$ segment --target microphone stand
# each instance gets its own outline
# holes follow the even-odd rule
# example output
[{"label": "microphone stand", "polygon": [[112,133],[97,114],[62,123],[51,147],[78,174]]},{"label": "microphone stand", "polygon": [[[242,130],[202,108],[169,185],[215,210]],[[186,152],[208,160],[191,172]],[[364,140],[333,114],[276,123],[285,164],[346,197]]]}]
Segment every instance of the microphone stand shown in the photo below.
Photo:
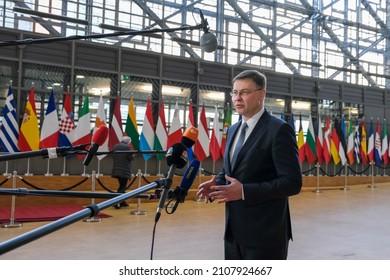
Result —
[{"label": "microphone stand", "polygon": [[[0,188],[0,195],[26,196],[30,195],[31,196],[42,196],[63,197],[67,197],[88,198],[109,199],[123,195],[121,193],[108,193],[98,192],[76,191],[70,191],[48,190],[30,190],[26,188],[12,188],[14,189],[6,188]],[[140,194],[133,197],[134,198],[145,198],[152,199],[157,197],[154,195]]]},{"label": "microphone stand", "polygon": [[148,30],[144,30],[134,31],[135,30],[127,31],[120,31],[111,33],[103,34],[81,35],[76,35],[65,37],[40,38],[36,39],[28,38],[22,40],[4,41],[0,42],[0,47],[26,45],[44,43],[50,43],[55,42],[75,40],[90,39],[97,39],[110,37],[125,36],[130,36],[143,35],[152,33],[165,32],[169,33],[177,31],[194,30],[207,28],[207,22],[202,20],[202,23],[194,26],[184,26],[176,28],[161,28],[163,29],[157,28]]},{"label": "microphone stand", "polygon": [[[160,179],[153,182],[142,187],[136,189],[127,193],[121,194],[118,196],[98,204],[93,204],[89,205],[84,209],[53,222],[8,240],[0,243],[0,255],[1,255],[37,239],[60,229],[85,218],[90,217],[96,216],[101,210],[111,207],[121,202],[126,200],[137,196],[149,190],[158,188],[164,185],[165,188],[172,184],[172,179],[168,177],[165,179]],[[173,177],[173,169],[171,177]]]}]

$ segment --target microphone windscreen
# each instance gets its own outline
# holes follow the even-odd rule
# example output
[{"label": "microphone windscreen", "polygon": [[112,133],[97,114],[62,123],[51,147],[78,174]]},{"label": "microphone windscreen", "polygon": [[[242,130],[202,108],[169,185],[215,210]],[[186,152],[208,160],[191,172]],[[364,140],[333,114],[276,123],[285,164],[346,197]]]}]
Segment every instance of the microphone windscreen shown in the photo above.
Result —
[{"label": "microphone windscreen", "polygon": [[186,192],[188,192],[188,191],[192,185],[197,175],[200,165],[200,161],[198,160],[193,160],[188,167],[185,172],[182,178],[182,180],[179,186],[180,188]]},{"label": "microphone windscreen", "polygon": [[208,52],[210,53],[215,51],[216,50],[218,46],[218,42],[216,37],[214,34],[207,32],[202,35],[200,39],[200,46],[203,51]]},{"label": "microphone windscreen", "polygon": [[181,143],[175,143],[175,144],[171,146],[168,150],[166,154],[167,161],[167,165],[169,166],[173,164],[175,164],[177,168],[183,168],[187,162],[187,148]]},{"label": "microphone windscreen", "polygon": [[197,128],[193,126],[191,126],[184,132],[181,139],[181,143],[185,145],[188,148],[192,147],[195,143],[198,137],[199,132]]},{"label": "microphone windscreen", "polygon": [[96,144],[99,146],[103,145],[107,138],[109,133],[109,130],[107,126],[103,125],[101,125],[96,131],[93,136],[91,142]]}]

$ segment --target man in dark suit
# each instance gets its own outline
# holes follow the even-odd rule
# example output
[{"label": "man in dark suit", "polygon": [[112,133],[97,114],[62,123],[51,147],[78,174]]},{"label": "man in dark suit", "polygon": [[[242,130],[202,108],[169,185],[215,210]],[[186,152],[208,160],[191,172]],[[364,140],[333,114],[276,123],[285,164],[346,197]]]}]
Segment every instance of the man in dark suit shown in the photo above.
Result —
[{"label": "man in dark suit", "polygon": [[[226,219],[225,232],[225,259],[287,259],[289,241],[292,237],[291,223],[288,198],[299,193],[302,185],[302,178],[295,133],[292,127],[284,121],[270,114],[264,107],[264,102],[266,94],[266,77],[260,72],[253,70],[246,70],[237,75],[233,80],[233,90],[231,94],[235,109],[242,118],[228,129],[223,169],[217,176],[199,186],[198,195],[206,198],[206,201],[217,201],[225,204]],[[241,146],[237,152],[235,146]]]}]

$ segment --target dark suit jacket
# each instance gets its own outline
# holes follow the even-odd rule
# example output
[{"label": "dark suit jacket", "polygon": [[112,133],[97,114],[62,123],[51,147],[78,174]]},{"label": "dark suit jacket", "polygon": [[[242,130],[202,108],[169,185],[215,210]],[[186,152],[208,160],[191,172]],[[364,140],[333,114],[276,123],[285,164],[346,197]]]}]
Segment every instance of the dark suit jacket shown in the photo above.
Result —
[{"label": "dark suit jacket", "polygon": [[288,240],[292,239],[292,233],[288,197],[299,193],[302,185],[302,179],[295,133],[291,126],[283,120],[271,115],[265,110],[255,127],[243,146],[236,161],[236,166],[232,169],[230,165],[229,152],[235,136],[239,129],[241,121],[228,128],[223,170],[217,176],[217,185],[226,185],[225,174],[239,180],[243,185],[245,199],[226,203],[226,217],[225,240],[230,242],[233,238],[241,245],[247,247],[275,247],[275,249],[282,244],[288,244]]}]

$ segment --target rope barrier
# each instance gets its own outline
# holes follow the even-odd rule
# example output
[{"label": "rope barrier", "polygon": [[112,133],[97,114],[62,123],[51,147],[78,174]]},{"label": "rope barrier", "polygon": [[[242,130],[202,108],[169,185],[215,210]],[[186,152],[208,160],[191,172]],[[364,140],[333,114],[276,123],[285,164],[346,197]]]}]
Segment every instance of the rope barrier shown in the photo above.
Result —
[{"label": "rope barrier", "polygon": [[152,183],[150,182],[146,179],[144,175],[141,176],[144,181],[148,184]]},{"label": "rope barrier", "polygon": [[315,168],[316,170],[316,166],[314,166],[314,167],[306,171],[300,172],[303,174],[309,173],[310,172],[314,170]]},{"label": "rope barrier", "polygon": [[115,191],[113,191],[107,188],[101,181],[97,176],[96,180],[97,178],[97,181],[102,188],[107,191],[111,193],[115,193]]},{"label": "rope barrier", "polygon": [[355,174],[360,174],[358,175],[365,173],[370,167],[371,166],[367,166],[367,168],[360,172],[357,171],[352,169],[349,165],[348,168],[351,172]]},{"label": "rope barrier", "polygon": [[5,178],[0,184],[0,186],[1,186],[8,181],[9,178]]},{"label": "rope barrier", "polygon": [[338,170],[335,174],[331,175],[333,174],[329,174],[320,167],[321,172],[325,175],[331,177],[337,176],[340,175],[340,174],[344,168],[344,166],[342,166],[339,171]]},{"label": "rope barrier", "polygon": [[[70,190],[80,185],[86,181],[90,177],[85,177],[84,179],[77,183],[69,187],[64,189],[60,189],[60,191],[65,191]],[[22,182],[31,187],[38,190],[44,190],[46,189],[40,188],[27,181],[21,177],[18,178],[21,179]]]}]

